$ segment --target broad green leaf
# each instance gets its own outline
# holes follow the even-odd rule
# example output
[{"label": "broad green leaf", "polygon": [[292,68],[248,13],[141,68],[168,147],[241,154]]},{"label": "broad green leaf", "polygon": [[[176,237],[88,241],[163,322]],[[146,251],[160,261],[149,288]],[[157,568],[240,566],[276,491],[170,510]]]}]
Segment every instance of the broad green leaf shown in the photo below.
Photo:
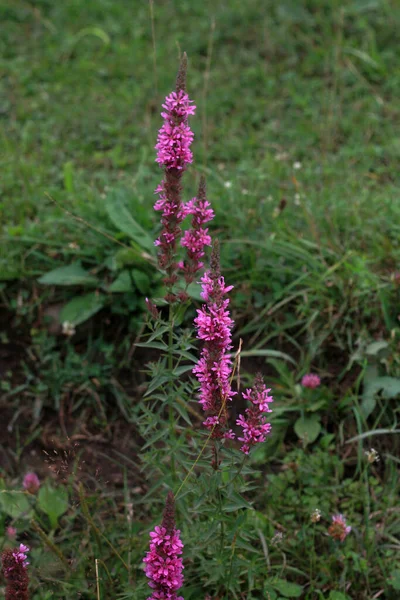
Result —
[{"label": "broad green leaf", "polygon": [[272,586],[270,582],[266,582],[264,586],[264,596],[266,600],[277,600],[277,596],[278,597],[276,592]]},{"label": "broad green leaf", "polygon": [[365,382],[361,406],[361,411],[366,419],[373,411],[376,404],[376,393],[381,392],[383,397],[389,399],[397,398],[400,394],[400,378],[396,378],[387,376],[373,378]]},{"label": "broad green leaf", "polygon": [[188,294],[191,298],[200,302],[204,302],[200,294],[201,292],[201,287],[198,283],[194,282],[193,282],[188,286],[187,291]]},{"label": "broad green leaf", "polygon": [[54,488],[48,483],[40,488],[38,496],[38,506],[49,518],[51,526],[54,530],[57,526],[59,517],[67,511],[68,507],[68,494],[65,488],[60,486],[61,487]]},{"label": "broad green leaf", "polygon": [[108,195],[105,201],[105,207],[109,217],[113,224],[121,231],[131,237],[139,246],[154,254],[154,239],[149,234],[133,217],[125,202],[125,192],[122,190],[112,190]]},{"label": "broad green leaf", "polygon": [[280,594],[286,598],[297,598],[301,596],[303,591],[303,587],[295,583],[287,582],[289,581],[278,579],[280,580],[273,581],[272,584],[274,588],[278,590]]},{"label": "broad green leaf", "polygon": [[92,275],[77,262],[70,265],[57,268],[47,273],[39,278],[38,282],[42,284],[51,285],[97,285],[98,281],[97,278]]},{"label": "broad green leaf", "polygon": [[140,270],[136,269],[132,269],[132,277],[135,284],[139,291],[144,295],[148,293],[150,288],[150,279],[148,275],[144,272]]},{"label": "broad green leaf", "polygon": [[389,346],[388,342],[382,340],[380,341],[376,341],[369,344],[365,349],[365,355],[369,358],[377,359],[381,359],[389,353]]},{"label": "broad green leaf", "polygon": [[68,322],[74,325],[78,325],[86,321],[103,308],[105,301],[105,296],[100,294],[92,293],[82,296],[77,296],[67,303],[60,312],[59,319],[61,323]]},{"label": "broad green leaf", "polygon": [[396,569],[392,571],[388,580],[389,584],[396,590],[400,591],[400,569]]},{"label": "broad green leaf", "polygon": [[32,514],[32,509],[27,497],[26,493],[22,491],[0,491],[0,509],[9,516],[13,518],[30,518]]},{"label": "broad green leaf", "polygon": [[332,590],[330,593],[328,600],[349,600],[349,597],[341,592]]},{"label": "broad green leaf", "polygon": [[321,430],[321,426],[319,418],[317,414],[312,414],[312,415],[301,417],[295,422],[294,428],[295,432],[299,438],[303,440],[304,444],[308,444],[314,442],[317,438]]},{"label": "broad green leaf", "polygon": [[109,290],[114,293],[122,293],[129,292],[133,289],[131,276],[128,270],[123,270],[114,281],[110,286]]}]

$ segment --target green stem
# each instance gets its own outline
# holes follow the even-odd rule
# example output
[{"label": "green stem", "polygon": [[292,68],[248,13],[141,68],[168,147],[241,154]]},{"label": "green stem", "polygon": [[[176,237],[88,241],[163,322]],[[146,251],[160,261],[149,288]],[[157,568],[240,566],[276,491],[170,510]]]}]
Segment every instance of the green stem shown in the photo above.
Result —
[{"label": "green stem", "polygon": [[173,329],[174,325],[173,316],[173,307],[171,302],[169,308],[169,321],[168,344],[168,364],[169,376],[168,395],[170,440],[172,443],[173,448],[171,448],[171,465],[172,477],[175,482],[176,478],[176,472],[174,452],[175,440],[175,424],[173,404],[173,392],[174,388],[173,373],[173,352],[172,348],[173,344]]},{"label": "green stem", "polygon": [[310,555],[310,587],[312,593],[314,591],[313,572],[314,568],[315,550],[315,525],[313,522],[312,529],[312,549]]},{"label": "green stem", "polygon": [[[367,560],[369,561],[370,555],[369,532],[369,516],[371,511],[370,508],[370,494],[368,474],[368,463],[364,468],[365,490],[365,497],[366,497],[364,514],[365,524],[365,544],[367,556]],[[367,590],[369,590],[369,574],[367,568],[366,573],[366,582]]]},{"label": "green stem", "polygon": [[33,529],[37,532],[39,536],[52,552],[56,555],[67,570],[71,569],[69,562],[56,545],[38,524],[35,520],[31,519],[30,523]]},{"label": "green stem", "polygon": [[222,558],[222,553],[224,548],[225,536],[224,526],[223,515],[221,489],[218,487],[218,491],[219,511],[219,516],[221,528],[220,529],[220,548],[221,560]]}]

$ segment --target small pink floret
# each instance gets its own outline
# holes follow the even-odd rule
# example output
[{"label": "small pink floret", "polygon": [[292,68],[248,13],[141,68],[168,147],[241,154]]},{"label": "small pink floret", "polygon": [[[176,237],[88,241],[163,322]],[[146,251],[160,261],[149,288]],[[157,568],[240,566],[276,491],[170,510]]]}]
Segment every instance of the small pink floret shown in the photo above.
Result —
[{"label": "small pink floret", "polygon": [[9,526],[6,529],[6,534],[8,538],[8,539],[13,540],[15,539],[17,534],[17,530],[15,527]]},{"label": "small pink floret", "polygon": [[25,475],[25,476],[23,480],[23,488],[29,492],[29,493],[33,494],[37,492],[40,486],[40,481],[38,477],[35,473],[31,472],[30,472]]}]

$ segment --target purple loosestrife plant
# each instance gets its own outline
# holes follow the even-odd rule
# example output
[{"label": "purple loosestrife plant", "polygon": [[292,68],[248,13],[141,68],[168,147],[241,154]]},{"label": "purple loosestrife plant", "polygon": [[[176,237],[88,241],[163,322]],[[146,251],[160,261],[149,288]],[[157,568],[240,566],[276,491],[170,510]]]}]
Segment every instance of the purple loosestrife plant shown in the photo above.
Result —
[{"label": "purple loosestrife plant", "polygon": [[29,552],[29,548],[21,543],[19,547],[20,548],[8,549],[3,550],[1,557],[3,574],[6,581],[6,587],[5,600],[28,600],[29,598],[28,588],[29,584],[29,579],[27,571],[27,567],[29,563],[27,560],[27,552]]},{"label": "purple loosestrife plant", "polygon": [[[233,555],[230,540],[237,535],[235,520],[230,517],[237,509],[248,505],[248,500],[239,495],[248,489],[248,484],[241,475],[247,454],[256,443],[264,441],[271,428],[266,418],[272,398],[261,377],[256,378],[254,388],[246,390],[242,397],[250,403],[244,415],[240,415],[236,423],[243,431],[236,436],[229,425],[229,408],[236,394],[232,387],[234,364],[231,356],[233,320],[231,316],[229,293],[234,287],[226,284],[220,269],[218,242],[214,242],[209,267],[203,275],[206,249],[212,242],[207,224],[215,217],[206,193],[206,181],[201,177],[196,197],[185,204],[182,199],[181,181],[185,169],[192,160],[191,145],[193,138],[187,120],[196,110],[185,89],[186,61],[184,56],[178,76],[176,91],[168,96],[163,106],[164,123],[159,133],[157,145],[157,161],[164,170],[163,180],[156,191],[160,195],[154,208],[162,213],[162,231],[155,243],[158,248],[159,266],[165,275],[169,316],[168,321],[150,300],[145,299],[151,318],[148,323],[152,331],[146,344],[149,348],[161,350],[162,356],[157,362],[148,364],[152,377],[138,420],[147,447],[145,460],[150,478],[156,477],[174,491],[182,503],[183,515],[192,513],[199,527],[192,529],[193,539],[199,537],[211,518],[217,532],[209,542],[218,564],[230,564],[229,572],[217,575],[219,589],[227,591],[239,588],[234,582]],[[146,574],[153,592],[148,600],[181,599],[177,594],[183,582],[182,543],[174,522],[174,496],[169,493],[162,522],[151,534],[150,548],[144,560]],[[195,281],[200,282],[202,303],[194,320],[197,337],[201,343],[200,358],[196,360],[191,332],[179,327],[186,309],[187,287]],[[212,475],[202,476],[201,471],[207,463],[199,460],[206,449],[210,437],[214,442],[211,446]],[[201,420],[209,435],[200,450],[197,438],[198,429],[191,426],[192,415]],[[233,448],[226,449],[225,456],[220,459],[219,450],[222,442],[238,440],[245,455],[239,462],[240,453]],[[201,413],[190,404],[197,389]],[[181,225],[186,217],[191,217],[190,227],[182,232]],[[191,369],[197,379],[197,386],[185,374]],[[169,413],[169,432],[165,430],[165,406]],[[202,499],[193,513],[193,504],[200,495]],[[178,260],[178,251],[186,251],[183,260]],[[189,488],[181,497],[181,491],[186,484]],[[229,511],[224,511],[224,503],[231,505]],[[194,368],[186,360],[196,362]],[[166,445],[158,443],[163,438]],[[186,283],[186,289],[179,284]]]},{"label": "purple loosestrife plant", "polygon": [[153,591],[148,600],[183,600],[183,597],[177,595],[177,591],[182,587],[183,581],[183,576],[182,571],[184,567],[180,555],[182,554],[183,544],[180,538],[180,531],[176,529],[175,524],[174,497],[171,491],[167,496],[163,518],[161,525],[155,527],[154,531],[150,533],[150,549],[143,560],[145,564],[145,573],[149,580],[149,585]]},{"label": "purple loosestrife plant", "polygon": [[188,209],[182,202],[182,188],[181,181],[183,173],[187,165],[192,162],[192,153],[190,149],[194,136],[188,124],[188,117],[195,114],[195,107],[186,92],[186,75],[187,63],[186,54],[184,54],[178,74],[176,84],[176,91],[167,96],[163,105],[164,110],[161,114],[164,122],[159,132],[156,146],[157,154],[156,162],[164,168],[164,178],[156,190],[158,197],[153,209],[162,212],[161,222],[162,230],[159,237],[155,243],[159,250],[158,256],[159,266],[166,274],[164,282],[168,289],[166,300],[171,303],[177,299],[176,295],[172,290],[178,278],[177,272],[178,266],[176,259],[177,241],[181,235],[180,225],[188,213]]}]

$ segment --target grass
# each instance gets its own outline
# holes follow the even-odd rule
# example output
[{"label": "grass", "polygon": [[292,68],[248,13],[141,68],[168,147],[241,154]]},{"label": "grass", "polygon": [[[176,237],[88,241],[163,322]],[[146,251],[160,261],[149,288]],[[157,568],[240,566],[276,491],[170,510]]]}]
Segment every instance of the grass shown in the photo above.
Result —
[{"label": "grass", "polygon": [[[331,549],[321,530],[313,569],[317,592],[304,587],[305,598],[330,598],[334,590],[351,598],[396,597],[399,526],[397,512],[398,435],[376,433],[377,429],[396,429],[399,364],[398,284],[400,206],[398,200],[400,58],[398,54],[400,7],[395,0],[365,2],[316,0],[272,2],[268,0],[134,3],[123,0],[79,0],[0,3],[4,34],[0,39],[1,219],[0,274],[3,379],[1,385],[9,432],[5,434],[11,449],[2,462],[8,485],[16,485],[25,463],[44,472],[42,463],[27,452],[68,451],[69,498],[77,497],[71,472],[77,469],[88,488],[88,505],[111,544],[130,559],[128,584],[118,559],[77,506],[72,505],[60,528],[53,531],[42,514],[42,526],[74,560],[78,583],[53,564],[47,573],[45,550],[36,549],[35,599],[43,600],[59,579],[65,582],[64,598],[74,597],[84,581],[83,597],[95,598],[94,558],[102,559],[119,583],[117,592],[105,587],[101,593],[126,598],[146,597],[139,563],[146,544],[143,524],[158,518],[159,508],[138,500],[152,489],[136,465],[141,439],[133,409],[146,386],[142,363],[154,359],[134,345],[141,333],[145,295],[156,295],[160,284],[151,258],[142,256],[143,244],[111,210],[118,198],[152,240],[159,224],[152,210],[154,188],[161,177],[152,150],[160,123],[159,108],[172,83],[181,50],[189,55],[188,89],[198,108],[193,122],[196,161],[186,178],[186,196],[194,195],[199,174],[207,175],[209,197],[217,214],[212,231],[221,241],[225,280],[235,285],[233,301],[237,340],[244,337],[243,381],[262,365],[276,393],[275,437],[253,461],[264,469],[254,500],[257,509],[251,531],[267,538],[273,569],[304,586],[310,551],[308,516],[317,503],[325,515],[340,507],[355,528],[354,540],[343,551]],[[97,315],[77,323],[73,338],[62,337],[59,323],[70,301],[87,295],[85,310],[93,310],[93,298],[101,298]],[[96,282],[67,286],[42,285],[37,280],[55,269],[78,262]],[[299,446],[293,426],[298,418],[317,414],[322,433],[314,445]],[[301,374],[316,369],[325,383],[322,395],[304,400],[298,384]],[[247,597],[259,590],[263,543],[250,566],[237,566],[248,573]],[[188,597],[201,597],[194,583],[203,566],[188,554]],[[371,442],[383,456],[365,475],[364,451]],[[277,522],[285,534],[282,546],[270,548]],[[379,397],[364,392],[376,376],[393,378],[378,382]],[[369,497],[371,528],[364,514],[367,487]],[[94,555],[73,551],[78,541]],[[371,342],[385,340],[386,346],[375,352]],[[111,444],[112,452],[104,458],[103,444]],[[134,519],[129,514],[129,505],[137,507]],[[278,591],[265,589],[273,600]],[[102,475],[94,475],[101,461]]]}]

